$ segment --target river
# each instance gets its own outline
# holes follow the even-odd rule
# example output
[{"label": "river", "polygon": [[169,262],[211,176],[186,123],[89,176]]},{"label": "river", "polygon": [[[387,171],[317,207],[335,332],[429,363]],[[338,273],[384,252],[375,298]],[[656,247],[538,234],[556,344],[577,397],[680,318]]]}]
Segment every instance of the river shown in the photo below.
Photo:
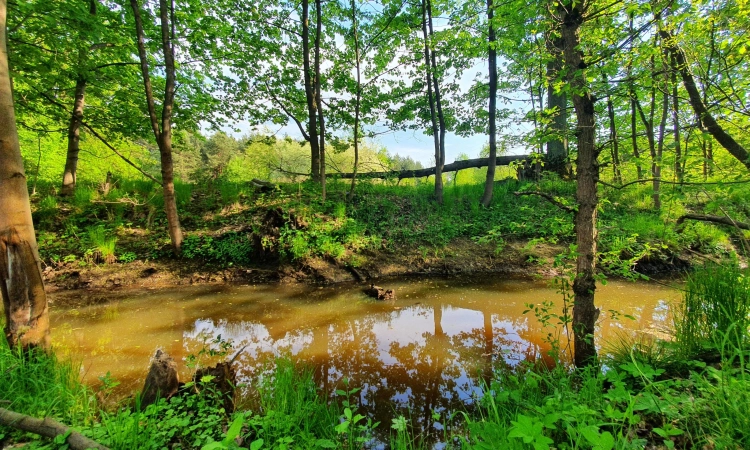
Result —
[{"label": "river", "polygon": [[[361,408],[387,429],[393,416],[407,413],[419,429],[439,433],[443,422],[440,418],[471,404],[495,367],[512,367],[525,360],[550,364],[548,332],[532,313],[523,314],[527,303],[556,302],[555,312],[561,310],[562,298],[550,280],[516,279],[501,275],[482,274],[469,277],[437,279],[411,278],[378,282],[384,287],[396,289],[397,300],[381,303],[365,296],[363,286],[351,284],[321,287],[302,285],[210,286],[113,293],[114,299],[102,304],[73,308],[52,308],[52,337],[57,351],[80,361],[83,380],[95,387],[108,371],[119,383],[117,395],[127,396],[142,386],[152,354],[160,346],[177,360],[183,379],[189,379],[190,369],[184,364],[188,354],[199,355],[204,348],[219,349],[215,342],[226,342],[229,358],[244,347],[236,362],[240,381],[247,382],[260,375],[274,357],[285,356],[313,368],[316,380],[327,395],[333,396],[345,378],[350,386],[362,388],[358,395]],[[604,348],[624,333],[657,333],[670,327],[669,306],[679,299],[679,291],[656,284],[641,282],[612,281],[597,290],[596,299],[601,311],[596,340]]]}]

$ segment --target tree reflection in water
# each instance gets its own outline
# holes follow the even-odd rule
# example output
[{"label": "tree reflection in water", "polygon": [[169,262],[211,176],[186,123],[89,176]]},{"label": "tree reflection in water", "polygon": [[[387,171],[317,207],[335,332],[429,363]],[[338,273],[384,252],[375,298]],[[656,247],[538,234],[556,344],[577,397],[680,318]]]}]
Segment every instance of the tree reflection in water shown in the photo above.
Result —
[{"label": "tree reflection in water", "polygon": [[[104,304],[65,310],[57,307],[51,314],[54,344],[83,360],[82,371],[90,381],[109,372],[121,382],[119,395],[126,396],[142,386],[148,362],[156,347],[162,347],[178,360],[212,347],[218,350],[217,340],[233,343],[230,355],[247,345],[239,358],[239,382],[254,382],[277,356],[285,356],[315,369],[315,377],[324,392],[333,399],[346,378],[350,386],[362,388],[356,395],[361,412],[381,422],[380,431],[388,432],[392,419],[400,414],[410,418],[416,429],[438,439],[450,413],[471,407],[482,386],[492,378],[492,368],[512,367],[525,360],[550,364],[540,325],[533,316],[522,314],[526,304],[560,299],[554,288],[538,281],[489,278],[485,279],[417,280],[392,281],[387,285],[397,289],[399,298],[394,302],[374,302],[361,293],[361,286],[349,285],[322,288],[290,285],[200,287],[151,293]],[[677,297],[677,293],[654,285],[611,282],[597,291],[603,312],[613,309],[638,317],[637,321],[612,321],[609,314],[602,313],[597,340],[603,343],[622,330],[649,328],[667,322],[666,299]],[[182,377],[189,377],[189,371],[183,368]]]}]

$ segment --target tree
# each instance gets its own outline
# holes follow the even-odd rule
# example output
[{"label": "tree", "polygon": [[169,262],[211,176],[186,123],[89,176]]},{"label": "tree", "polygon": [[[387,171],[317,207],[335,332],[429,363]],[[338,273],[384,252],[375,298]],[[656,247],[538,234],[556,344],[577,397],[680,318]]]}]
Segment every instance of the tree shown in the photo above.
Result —
[{"label": "tree", "polygon": [[139,5],[137,0],[130,0],[135,20],[138,48],[146,100],[151,125],[160,153],[164,206],[168,223],[168,230],[174,251],[179,254],[183,238],[177,209],[174,182],[172,152],[172,117],[175,95],[175,72],[174,49],[172,43],[174,28],[170,28],[169,11],[166,0],[159,0],[159,10],[162,50],[165,66],[166,79],[164,95],[162,103],[161,124],[157,116],[153,90],[149,73],[149,62],[145,45],[145,34]]},{"label": "tree", "polygon": [[11,348],[20,347],[24,349],[37,346],[45,348],[49,346],[49,325],[48,308],[32,219],[26,179],[17,131],[8,61],[6,23],[7,5],[6,0],[0,0],[0,287],[5,315],[5,336]]},{"label": "tree", "polygon": [[496,129],[497,79],[497,59],[495,27],[493,23],[494,17],[494,7],[493,0],[487,0],[488,34],[489,97],[489,112],[488,126],[489,134],[489,160],[485,183],[484,192],[480,202],[483,206],[488,207],[491,203],[493,192],[497,152]]},{"label": "tree", "polygon": [[102,4],[97,0],[74,2],[59,0],[34,0],[18,4],[14,9],[14,22],[9,27],[9,40],[13,46],[13,51],[9,56],[16,94],[18,123],[24,127],[31,127],[43,120],[48,133],[55,133],[64,127],[67,132],[67,154],[64,166],[59,168],[62,173],[61,195],[73,195],[77,180],[79,155],[84,128],[92,128],[100,131],[92,134],[112,139],[118,137],[141,138],[147,130],[135,121],[143,112],[128,91],[137,83],[136,62],[132,59],[134,40],[126,30],[123,14],[110,4]]},{"label": "tree", "polygon": [[595,100],[587,83],[584,56],[580,46],[580,31],[592,1],[574,1],[566,0],[560,2],[555,12],[561,27],[561,36],[567,79],[577,119],[576,132],[577,140],[576,181],[576,193],[577,209],[575,215],[576,243],[577,247],[576,275],[573,285],[574,298],[573,315],[574,349],[574,363],[579,368],[593,363],[596,359],[596,349],[594,341],[594,329],[600,311],[595,307],[594,296],[596,285],[595,271],[597,243],[597,228],[596,224],[598,203],[597,186],[599,175],[598,155],[600,151],[596,145]]}]

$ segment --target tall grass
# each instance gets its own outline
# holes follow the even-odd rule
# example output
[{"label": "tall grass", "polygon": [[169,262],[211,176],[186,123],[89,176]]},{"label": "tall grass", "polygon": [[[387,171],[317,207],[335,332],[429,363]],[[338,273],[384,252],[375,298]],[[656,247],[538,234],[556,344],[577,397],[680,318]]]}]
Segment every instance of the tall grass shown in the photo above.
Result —
[{"label": "tall grass", "polygon": [[710,263],[695,271],[688,279],[683,302],[675,315],[674,324],[675,339],[682,356],[693,357],[706,350],[718,350],[723,342],[731,342],[742,348],[746,347],[750,322],[750,272],[739,268],[736,262],[722,265]]},{"label": "tall grass", "polygon": [[21,350],[9,348],[5,339],[0,337],[0,405],[5,408],[36,417],[52,417],[69,424],[89,424],[94,421],[97,409],[92,392],[79,382],[79,366],[69,361],[60,361],[53,355],[35,349],[25,354]]},{"label": "tall grass", "polygon": [[110,236],[102,225],[90,228],[87,233],[88,239],[92,246],[91,250],[92,256],[95,260],[100,260],[105,263],[110,264],[116,261],[115,251],[117,239],[117,236]]},{"label": "tall grass", "polygon": [[260,381],[257,387],[258,397],[258,413],[247,424],[255,431],[256,435],[262,436],[269,447],[273,448],[294,442],[294,448],[314,447],[319,440],[336,441],[336,434],[333,426],[338,423],[339,413],[335,406],[329,406],[324,398],[319,395],[318,389],[311,369],[296,367],[290,360],[278,359],[274,370]]}]

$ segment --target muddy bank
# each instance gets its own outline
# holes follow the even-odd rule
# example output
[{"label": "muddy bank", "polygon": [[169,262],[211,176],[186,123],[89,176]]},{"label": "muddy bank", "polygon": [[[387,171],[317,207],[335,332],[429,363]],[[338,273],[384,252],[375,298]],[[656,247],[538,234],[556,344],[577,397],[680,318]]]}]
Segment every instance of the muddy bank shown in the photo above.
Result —
[{"label": "muddy bank", "polygon": [[520,275],[554,276],[556,272],[552,268],[553,257],[562,250],[553,246],[541,245],[529,250],[524,243],[508,244],[501,253],[496,254],[494,246],[477,244],[471,241],[462,241],[438,250],[424,250],[414,249],[398,251],[364,252],[357,267],[338,262],[332,258],[309,258],[293,263],[266,264],[255,267],[215,267],[194,260],[168,259],[112,264],[81,266],[73,264],[49,266],[43,271],[48,292],[71,290],[83,290],[109,292],[122,289],[159,289],[183,285],[233,283],[242,284],[271,283],[275,282],[292,283],[329,284],[347,282],[363,282],[383,278],[408,275],[453,275],[475,273],[502,273]]},{"label": "muddy bank", "polygon": [[[360,263],[355,267],[341,263],[331,258],[309,258],[293,263],[269,263],[252,267],[216,267],[195,260],[169,259],[112,264],[81,266],[66,264],[45,268],[44,275],[48,292],[76,291],[77,295],[68,299],[65,295],[57,296],[58,301],[87,304],[105,302],[117,291],[154,290],[178,286],[222,284],[299,283],[325,285],[350,282],[367,282],[379,279],[418,275],[437,276],[479,274],[502,274],[518,276],[552,278],[560,273],[554,266],[554,258],[563,251],[563,247],[544,244],[529,246],[527,242],[508,243],[499,254],[493,245],[484,245],[463,239],[441,249],[405,249],[398,251],[366,252],[361,254]],[[689,269],[691,260],[674,256],[666,259],[651,259],[635,267],[638,272],[651,276],[672,276]],[[90,293],[81,298],[80,292]]]}]

